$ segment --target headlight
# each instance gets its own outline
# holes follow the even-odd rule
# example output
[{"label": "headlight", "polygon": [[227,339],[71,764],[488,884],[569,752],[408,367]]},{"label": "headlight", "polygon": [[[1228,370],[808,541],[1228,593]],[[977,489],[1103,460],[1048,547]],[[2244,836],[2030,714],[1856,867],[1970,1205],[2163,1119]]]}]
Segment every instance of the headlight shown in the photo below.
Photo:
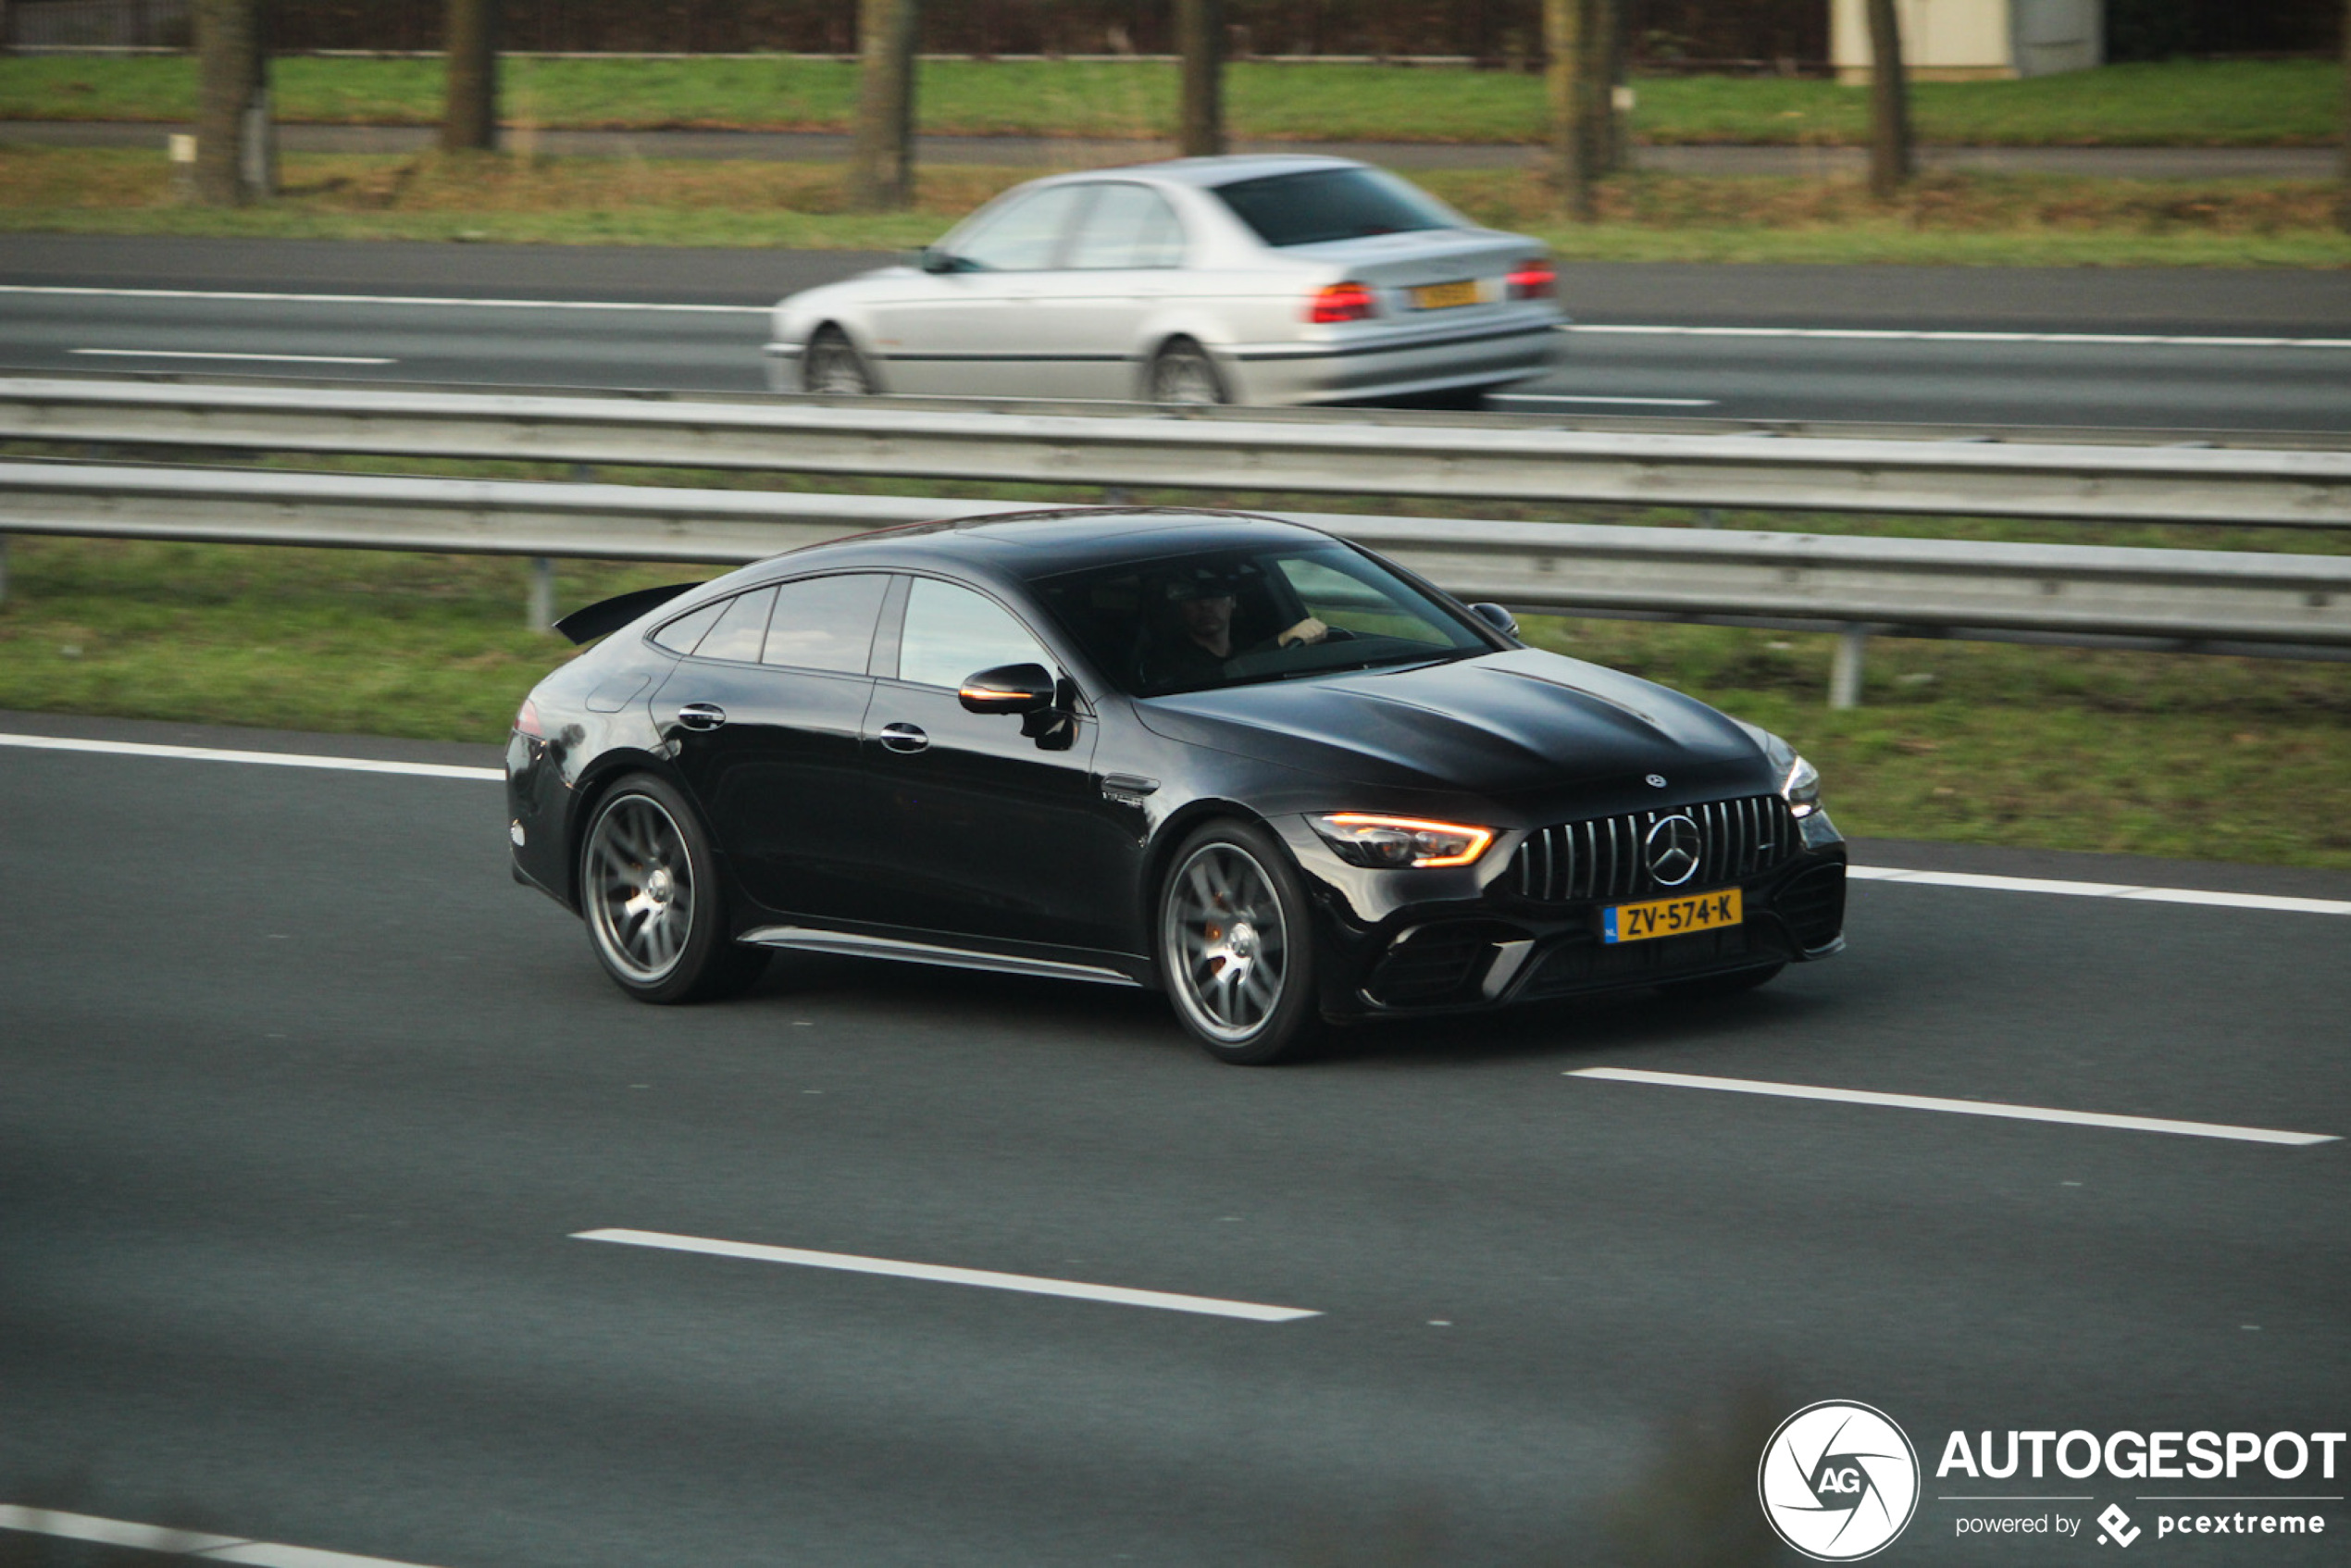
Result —
[{"label": "headlight", "polygon": [[1350,864],[1370,867],[1439,867],[1465,865],[1475,862],[1496,839],[1495,831],[1486,828],[1411,818],[1354,813],[1340,813],[1311,816],[1308,821],[1333,850]]},{"label": "headlight", "polygon": [[1742,721],[1736,721],[1760,746],[1777,778],[1776,792],[1790,803],[1792,815],[1801,819],[1817,809],[1821,780],[1817,770],[1784,739]]}]

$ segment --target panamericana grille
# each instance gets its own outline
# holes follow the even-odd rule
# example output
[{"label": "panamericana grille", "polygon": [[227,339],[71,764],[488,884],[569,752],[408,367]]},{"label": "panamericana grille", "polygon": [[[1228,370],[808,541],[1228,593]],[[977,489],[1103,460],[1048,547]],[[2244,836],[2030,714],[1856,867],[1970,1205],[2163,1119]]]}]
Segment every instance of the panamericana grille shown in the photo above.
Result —
[{"label": "panamericana grille", "polygon": [[1660,820],[1682,814],[1698,826],[1700,846],[1698,870],[1675,886],[1693,890],[1727,885],[1775,868],[1798,852],[1799,836],[1786,802],[1775,794],[1675,807],[1665,807],[1548,827],[1530,835],[1514,857],[1514,887],[1522,896],[1547,903],[1623,899],[1673,890],[1658,887],[1648,867],[1644,846],[1650,829]]}]

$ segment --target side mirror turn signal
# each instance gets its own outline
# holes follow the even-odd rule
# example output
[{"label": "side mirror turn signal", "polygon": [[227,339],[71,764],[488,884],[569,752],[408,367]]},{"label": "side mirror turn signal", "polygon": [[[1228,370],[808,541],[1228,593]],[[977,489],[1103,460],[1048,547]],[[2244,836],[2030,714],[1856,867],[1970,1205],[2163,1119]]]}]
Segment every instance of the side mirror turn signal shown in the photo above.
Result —
[{"label": "side mirror turn signal", "polygon": [[1054,676],[1041,665],[1027,663],[998,666],[976,673],[962,681],[958,695],[964,709],[975,713],[1026,715],[1052,707],[1058,688]]}]

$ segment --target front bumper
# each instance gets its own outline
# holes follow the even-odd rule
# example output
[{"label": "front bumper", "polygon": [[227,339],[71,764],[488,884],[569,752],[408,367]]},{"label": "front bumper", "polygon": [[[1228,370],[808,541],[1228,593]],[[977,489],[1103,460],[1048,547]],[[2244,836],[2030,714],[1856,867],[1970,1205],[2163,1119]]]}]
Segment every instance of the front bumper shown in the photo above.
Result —
[{"label": "front bumper", "polygon": [[1336,887],[1325,890],[1318,935],[1323,1012],[1335,1019],[1476,1012],[1564,997],[1633,989],[1830,956],[1842,949],[1847,864],[1845,843],[1822,813],[1810,820],[1802,849],[1763,873],[1691,891],[1740,888],[1745,915],[1737,927],[1613,944],[1603,937],[1602,911],[1616,900],[1546,902],[1522,897],[1499,878],[1474,897],[1403,904],[1367,925]]}]

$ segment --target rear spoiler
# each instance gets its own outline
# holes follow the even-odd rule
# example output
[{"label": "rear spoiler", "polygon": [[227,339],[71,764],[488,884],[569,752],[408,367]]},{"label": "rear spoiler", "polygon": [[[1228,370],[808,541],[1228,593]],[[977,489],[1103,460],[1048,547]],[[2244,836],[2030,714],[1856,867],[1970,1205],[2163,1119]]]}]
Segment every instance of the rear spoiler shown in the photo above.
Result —
[{"label": "rear spoiler", "polygon": [[554,628],[577,644],[583,644],[631,623],[657,606],[703,584],[699,583],[680,583],[629,591],[583,607],[555,621]]}]

